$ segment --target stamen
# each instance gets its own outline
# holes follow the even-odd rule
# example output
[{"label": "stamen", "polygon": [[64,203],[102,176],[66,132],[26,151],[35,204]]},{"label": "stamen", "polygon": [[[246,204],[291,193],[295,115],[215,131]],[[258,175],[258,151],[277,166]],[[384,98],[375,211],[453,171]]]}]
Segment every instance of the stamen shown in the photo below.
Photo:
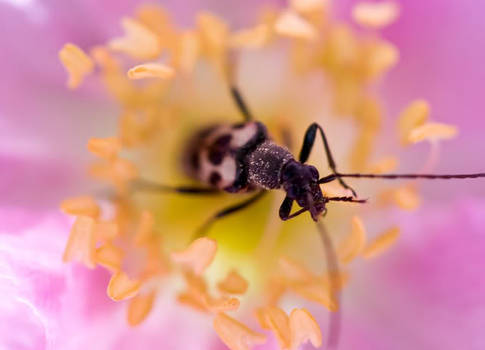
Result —
[{"label": "stamen", "polygon": [[341,261],[346,264],[352,261],[361,253],[364,248],[366,240],[366,231],[364,225],[362,221],[359,217],[355,216],[352,219],[352,229],[350,234],[344,241],[341,245],[338,254]]},{"label": "stamen", "polygon": [[173,49],[176,44],[177,38],[177,33],[170,15],[161,5],[143,4],[136,11],[136,18],[153,33],[158,37],[161,48],[170,50]]},{"label": "stamen", "polygon": [[138,295],[131,299],[128,305],[127,314],[127,321],[130,326],[135,326],[143,322],[152,309],[156,293],[157,292],[153,291],[147,294],[142,294]]},{"label": "stamen", "polygon": [[155,222],[152,213],[146,210],[142,212],[140,220],[139,225],[135,234],[134,239],[135,244],[140,245],[146,244],[146,243],[150,242],[153,232]]},{"label": "stamen", "polygon": [[206,305],[201,296],[197,297],[189,293],[181,293],[177,295],[177,302],[183,305],[189,306],[190,307],[198,311],[202,312],[206,312],[208,311]]},{"label": "stamen", "polygon": [[135,165],[131,162],[127,160],[119,158],[120,159],[118,159],[112,163],[113,171],[114,175],[118,178],[123,180],[128,181],[132,180],[136,178],[138,174],[138,171]]},{"label": "stamen", "polygon": [[275,8],[268,6],[269,7],[264,7],[259,16],[259,22],[257,22],[267,26],[269,30],[268,36],[268,41],[272,41],[275,37],[275,29],[274,31],[276,21],[279,15],[279,11]]},{"label": "stamen", "polygon": [[138,292],[141,286],[141,282],[135,279],[131,279],[125,272],[120,271],[113,274],[109,282],[107,289],[107,295],[115,301],[119,301],[131,298],[135,296]]},{"label": "stamen", "polygon": [[207,295],[203,299],[205,308],[211,312],[214,313],[224,312],[237,310],[241,304],[237,298],[230,298],[224,296],[220,298],[214,299]]},{"label": "stamen", "polygon": [[[351,159],[351,165],[353,169],[358,170],[364,169],[368,166],[368,162],[373,150],[377,133],[381,125],[382,117],[383,116],[381,104],[375,97],[369,96],[363,96],[358,98],[355,111],[354,110],[355,117],[360,123],[360,128],[358,136],[352,148]],[[363,69],[368,71],[370,63],[365,63]]]},{"label": "stamen", "polygon": [[123,144],[126,147],[131,147],[138,146],[150,140],[151,136],[155,134],[160,121],[165,120],[169,120],[171,123],[171,114],[163,110],[148,108],[141,111],[129,111],[122,114],[119,123],[119,134]]},{"label": "stamen", "polygon": [[87,147],[90,152],[101,158],[108,160],[112,160],[116,158],[121,149],[121,141],[117,138],[112,137],[108,138],[91,138],[88,142]]},{"label": "stamen", "polygon": [[95,254],[95,259],[96,263],[100,264],[108,269],[113,272],[117,272],[121,268],[121,264],[124,256],[124,252],[119,248],[113,245],[108,243],[96,249]]},{"label": "stamen", "polygon": [[128,232],[132,229],[133,223],[134,211],[135,209],[132,201],[122,198],[117,199],[113,200],[113,205],[115,211],[113,220],[116,224],[122,237]]},{"label": "stamen", "polygon": [[229,32],[227,24],[221,19],[210,13],[206,12],[200,12],[197,17],[197,26],[203,39],[203,43],[208,51],[219,51],[225,44],[226,39]]},{"label": "stamen", "polygon": [[71,89],[78,87],[82,82],[86,75],[90,74],[94,69],[94,63],[86,53],[81,49],[75,45],[69,43],[64,45],[62,49],[59,52],[59,58],[64,67],[67,71],[69,75],[68,83],[68,87]]},{"label": "stamen", "polygon": [[314,40],[317,35],[315,28],[308,22],[303,18],[293,11],[287,10],[282,13],[278,18],[275,24],[275,31],[280,35],[288,37],[297,39]]},{"label": "stamen", "polygon": [[367,170],[367,172],[377,174],[389,173],[396,169],[398,164],[398,159],[395,157],[385,157],[375,163],[370,165]]},{"label": "stamen", "polygon": [[398,4],[392,1],[383,1],[381,2],[362,2],[355,5],[352,10],[352,16],[354,21],[365,27],[377,29],[380,29],[387,26],[396,20],[399,14],[399,8]]},{"label": "stamen", "polygon": [[217,249],[217,242],[214,240],[206,237],[202,237],[193,241],[185,250],[179,252],[175,252],[171,254],[172,260],[175,262],[180,263],[187,266],[193,270],[196,275],[201,275],[204,270],[211,264],[215,256]]},{"label": "stamen", "polygon": [[95,221],[92,217],[84,216],[78,216],[73,224],[63,256],[63,261],[67,262],[75,260],[81,262],[90,268],[95,268],[95,236],[94,231],[95,225]]},{"label": "stamen", "polygon": [[315,348],[319,348],[322,344],[322,335],[318,324],[311,314],[305,309],[294,309],[291,313],[289,319],[291,334],[291,349],[296,350],[301,345],[308,341],[310,341]]},{"label": "stamen", "polygon": [[200,41],[202,53],[212,61],[219,73],[225,75],[226,67],[226,52],[229,35],[229,30],[227,24],[221,19],[207,12],[200,12],[196,19],[198,31],[200,35]]},{"label": "stamen", "polygon": [[325,67],[334,78],[338,79],[337,83],[340,83],[343,90],[355,90],[354,87],[348,85],[353,85],[354,81],[347,79],[342,79],[341,70],[343,67],[355,64],[357,53],[358,55],[358,42],[356,37],[348,25],[340,23],[334,27],[330,28],[330,32],[328,34],[328,40],[323,59]]},{"label": "stamen", "polygon": [[287,284],[282,281],[281,278],[276,277],[272,276],[274,277],[270,277],[266,291],[266,304],[272,306],[273,306],[277,305],[280,299],[287,290]]},{"label": "stamen", "polygon": [[170,79],[174,77],[175,73],[174,68],[158,63],[146,63],[134,67],[130,69],[127,73],[128,78],[136,80],[138,79],[153,78]]},{"label": "stamen", "polygon": [[207,286],[205,280],[201,276],[193,274],[194,273],[189,272],[185,272],[184,277],[186,281],[188,287],[189,293],[200,293],[205,294],[207,290]]},{"label": "stamen", "polygon": [[187,291],[179,294],[177,297],[177,301],[182,304],[186,305],[195,309],[198,311],[207,312],[207,304],[205,300],[205,296],[207,295],[207,287],[204,279],[189,272],[186,272],[184,275],[187,285]]},{"label": "stamen", "polygon": [[[335,75],[335,80],[333,88],[335,95],[332,102],[332,108],[334,113],[338,116],[346,116],[355,114],[359,100],[362,96],[360,84],[355,78],[345,77],[345,78],[338,76],[342,73],[338,73],[346,63],[337,61],[338,60],[343,60],[347,59],[352,60],[352,57],[340,57],[340,55],[349,55],[353,52],[346,52],[342,50],[355,50],[358,49],[352,46],[353,42],[347,44],[350,47],[345,47],[346,42],[342,44],[343,48],[337,47],[333,48],[343,52],[333,52],[326,54],[330,57],[326,59],[332,62],[328,63],[336,67],[328,67],[327,69],[329,73]],[[332,70],[336,70],[333,73]]]},{"label": "stamen", "polygon": [[289,3],[291,8],[300,13],[305,14],[310,13],[317,12],[322,10],[328,6],[329,2],[328,0],[290,0]]},{"label": "stamen", "polygon": [[362,63],[364,76],[368,80],[376,79],[380,77],[391,68],[395,66],[399,60],[399,52],[397,48],[389,42],[374,40],[362,47],[362,57],[363,55]]},{"label": "stamen", "polygon": [[273,306],[268,306],[270,307],[260,307],[255,309],[254,311],[254,315],[259,324],[262,329],[266,330],[270,330],[270,327],[267,321],[266,317],[267,313],[267,309]]},{"label": "stamen", "polygon": [[120,66],[116,59],[112,56],[110,52],[106,47],[102,46],[95,46],[90,50],[90,54],[98,65],[104,70],[110,72],[117,71],[120,67]]},{"label": "stamen", "polygon": [[123,18],[121,23],[125,33],[123,37],[112,39],[108,44],[109,48],[115,51],[119,51],[131,56],[136,59],[147,60],[155,58],[160,54],[161,50],[160,44],[156,35],[145,26],[136,20],[129,18]]},{"label": "stamen", "polygon": [[174,54],[173,61],[175,66],[181,71],[189,75],[194,69],[198,59],[200,52],[200,44],[198,36],[195,31],[186,31],[180,35],[177,44]]},{"label": "stamen", "polygon": [[330,311],[337,311],[339,307],[337,301],[333,292],[329,290],[329,285],[320,279],[316,279],[311,282],[307,283],[297,284],[289,286],[295,293],[308,300],[316,302],[326,307]]},{"label": "stamen", "polygon": [[352,152],[350,156],[350,161],[352,169],[356,170],[365,168],[372,152],[375,140],[375,136],[376,132],[367,128],[362,128],[352,148]]},{"label": "stamen", "polygon": [[133,180],[137,178],[138,174],[138,170],[136,166],[130,161],[120,158],[114,160],[107,163],[97,163],[93,164],[90,168],[90,172],[92,176],[109,181],[122,193],[124,193],[127,191],[129,183]]},{"label": "stamen", "polygon": [[80,196],[78,197],[70,198],[65,200],[61,202],[60,208],[64,213],[72,215],[81,216],[88,216],[93,218],[97,218],[100,212],[100,208],[94,199],[90,196]]},{"label": "stamen", "polygon": [[[327,286],[327,288],[333,288],[333,292],[335,293],[343,289],[347,284],[350,278],[350,274],[348,272],[344,271],[332,271],[334,272],[329,272],[322,277],[321,280],[323,284]],[[338,281],[334,278],[338,275]]]},{"label": "stamen", "polygon": [[160,235],[153,235],[149,240],[143,243],[147,254],[145,266],[143,271],[139,278],[144,279],[148,279],[155,276],[159,277],[165,275],[170,271],[170,267],[167,258],[161,249],[162,240]]},{"label": "stamen", "polygon": [[266,336],[262,334],[253,331],[245,325],[223,313],[218,313],[215,318],[213,324],[215,330],[224,344],[232,350],[250,350],[254,345],[263,344],[266,340]]},{"label": "stamen", "polygon": [[238,48],[255,49],[263,47],[269,40],[270,36],[270,29],[267,25],[261,24],[253,28],[245,29],[239,31],[231,35],[229,43],[231,47]]},{"label": "stamen", "polygon": [[232,294],[244,294],[247,290],[248,286],[248,282],[235,270],[231,270],[222,281],[217,284],[217,288],[223,293]]},{"label": "stamen", "polygon": [[406,185],[399,188],[393,191],[393,197],[394,201],[401,209],[410,211],[414,210],[418,208],[421,202],[419,195],[415,186],[410,185]]},{"label": "stamen", "polygon": [[417,143],[426,140],[430,141],[445,140],[454,138],[458,134],[458,129],[454,126],[441,123],[435,123],[429,122],[421,126],[415,128],[410,132],[409,137],[409,142],[413,143]]},{"label": "stamen", "polygon": [[314,274],[309,271],[306,267],[298,262],[287,257],[283,256],[278,260],[278,264],[282,274],[282,277],[289,283],[303,283],[311,281],[314,278]]},{"label": "stamen", "polygon": [[275,305],[283,293],[288,289],[308,300],[317,302],[327,307],[330,311],[334,311],[338,310],[338,302],[335,295],[348,281],[349,275],[343,272],[339,272],[339,285],[332,285],[330,275],[322,277],[316,276],[308,270],[301,264],[286,257],[282,257],[279,261],[279,266],[280,270],[270,281],[269,288],[270,290],[268,304]]},{"label": "stamen", "polygon": [[95,235],[96,239],[103,242],[107,242],[111,241],[118,236],[119,232],[119,228],[117,223],[113,221],[105,221],[101,220],[96,223],[95,231]]},{"label": "stamen", "polygon": [[280,349],[288,349],[291,345],[291,332],[290,327],[289,318],[285,312],[281,309],[277,307],[265,307],[257,310],[257,316],[262,328],[271,330],[274,333],[279,345]]},{"label": "stamen", "polygon": [[188,291],[178,294],[178,301],[183,304],[187,305],[194,308],[199,311],[206,312],[216,313],[237,310],[239,307],[240,303],[238,299],[225,296],[217,298],[212,297],[208,292],[206,284],[203,278],[189,272],[185,274]]},{"label": "stamen", "polygon": [[362,253],[362,256],[367,259],[372,258],[382,253],[386,250],[390,248],[390,247],[397,239],[400,233],[399,227],[392,227],[381,235],[368,244]]},{"label": "stamen", "polygon": [[407,107],[402,111],[399,117],[398,127],[401,143],[404,145],[408,145],[411,143],[410,138],[411,131],[425,124],[429,117],[430,111],[430,107],[428,103],[424,100],[415,100]]},{"label": "stamen", "polygon": [[140,94],[127,78],[120,63],[107,48],[98,46],[91,49],[91,54],[96,61],[102,68],[101,77],[104,84],[108,92],[114,96],[122,106],[132,105],[134,101]]}]

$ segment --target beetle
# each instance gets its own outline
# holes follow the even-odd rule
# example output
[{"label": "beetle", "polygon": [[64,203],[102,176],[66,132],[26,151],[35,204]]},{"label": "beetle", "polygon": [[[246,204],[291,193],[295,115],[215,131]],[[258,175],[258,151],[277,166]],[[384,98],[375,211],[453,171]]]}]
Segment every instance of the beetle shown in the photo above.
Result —
[{"label": "beetle", "polygon": [[[197,236],[203,236],[214,221],[247,208],[263,197],[268,191],[281,189],[287,193],[279,209],[279,216],[284,221],[291,219],[307,211],[315,222],[326,212],[326,204],[335,201],[365,203],[367,200],[357,198],[356,191],[345,182],[343,178],[402,179],[460,179],[485,177],[485,173],[450,175],[420,174],[363,174],[359,173],[347,174],[338,172],[324,129],[317,123],[312,123],[306,130],[297,160],[287,148],[274,142],[269,135],[264,124],[254,119],[237,88],[232,85],[230,92],[244,119],[242,123],[215,125],[204,129],[195,134],[184,153],[185,169],[188,175],[207,185],[203,187],[193,186],[169,186],[139,179],[135,184],[135,189],[190,194],[212,194],[221,192],[238,193],[256,192],[252,196],[242,201],[216,212],[200,229]],[[320,177],[318,170],[307,162],[318,134],[322,140],[327,160],[331,173],[324,177]],[[327,197],[323,195],[320,185],[337,180],[343,187],[351,192],[353,196]],[[291,214],[292,206],[296,202],[300,209]]]},{"label": "beetle", "polygon": [[[341,283],[337,257],[331,239],[319,218],[326,213],[326,204],[335,201],[365,203],[366,199],[359,199],[355,190],[345,182],[344,178],[401,179],[460,179],[485,177],[485,173],[446,175],[424,174],[364,174],[358,173],[346,174],[338,172],[324,129],[317,123],[312,123],[306,130],[298,158],[295,158],[285,146],[279,145],[272,140],[264,124],[254,119],[237,88],[232,85],[230,92],[244,119],[242,123],[214,125],[197,132],[192,138],[184,154],[184,167],[188,175],[202,182],[206,186],[169,186],[144,180],[137,180],[134,185],[137,190],[168,192],[197,195],[212,194],[223,192],[236,193],[255,192],[252,196],[216,212],[200,227],[194,238],[205,235],[215,221],[244,209],[255,203],[271,190],[283,190],[286,195],[279,209],[279,217],[284,221],[291,219],[303,213],[308,212],[317,225],[325,253],[326,267],[330,277],[330,290],[337,291]],[[321,178],[318,170],[307,162],[318,134],[322,140],[327,160],[331,173]],[[340,329],[340,312],[335,312],[330,315],[328,347],[337,347]],[[353,196],[326,197],[319,186],[337,180],[340,185],[351,192]],[[295,201],[300,209],[291,214],[292,208]],[[335,292],[336,303],[340,302],[340,292]]]}]

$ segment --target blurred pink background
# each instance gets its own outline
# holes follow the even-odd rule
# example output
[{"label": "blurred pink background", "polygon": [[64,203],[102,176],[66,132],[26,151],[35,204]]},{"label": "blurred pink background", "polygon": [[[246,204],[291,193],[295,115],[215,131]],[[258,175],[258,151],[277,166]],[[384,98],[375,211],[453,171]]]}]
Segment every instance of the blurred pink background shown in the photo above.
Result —
[{"label": "blurred pink background", "polygon": [[[0,0],[0,18],[4,31],[0,37],[2,76],[0,87],[0,284],[6,298],[0,307],[0,344],[13,349],[78,349],[90,339],[94,349],[111,348],[126,349],[141,345],[153,349],[164,342],[172,349],[199,349],[201,344],[221,346],[212,333],[206,334],[211,326],[186,311],[187,321],[166,305],[157,308],[162,321],[152,319],[137,331],[125,329],[123,315],[115,314],[121,320],[111,323],[114,307],[103,292],[108,276],[100,270],[90,274],[83,268],[72,268],[61,265],[58,258],[67,237],[68,220],[56,212],[60,200],[85,188],[84,165],[89,156],[85,150],[86,139],[102,130],[115,129],[116,108],[92,85],[73,92],[65,88],[66,75],[57,58],[58,51],[65,42],[73,42],[82,47],[89,47],[119,33],[119,18],[131,14],[140,1],[120,1]],[[467,182],[430,183],[424,190],[425,206],[417,212],[395,217],[404,227],[400,243],[391,255],[358,269],[359,296],[348,301],[341,349],[485,349],[485,303],[485,186],[483,181]],[[451,173],[485,171],[485,161],[481,153],[485,145],[484,128],[485,40],[483,14],[485,2],[473,0],[402,0],[400,19],[382,34],[399,48],[401,57],[398,66],[392,70],[380,88],[390,116],[395,118],[403,107],[416,98],[424,98],[432,104],[432,117],[437,121],[458,125],[460,136],[444,145],[436,172]],[[282,1],[207,1],[167,1],[159,2],[173,12],[179,24],[190,25],[195,13],[201,9],[211,10],[222,16],[235,28],[251,23],[254,17],[254,9],[264,3],[282,4]],[[423,163],[427,149],[425,145],[398,151],[402,160],[401,171],[412,171]],[[194,338],[191,344],[181,344],[169,334],[160,333],[160,325],[166,328],[175,325],[189,328]],[[357,1],[335,0],[334,7],[339,18],[349,18],[350,7]],[[104,331],[114,333],[104,342],[95,342]],[[391,117],[386,126],[391,134],[394,130]],[[21,342],[11,334],[18,334],[26,342]]]}]

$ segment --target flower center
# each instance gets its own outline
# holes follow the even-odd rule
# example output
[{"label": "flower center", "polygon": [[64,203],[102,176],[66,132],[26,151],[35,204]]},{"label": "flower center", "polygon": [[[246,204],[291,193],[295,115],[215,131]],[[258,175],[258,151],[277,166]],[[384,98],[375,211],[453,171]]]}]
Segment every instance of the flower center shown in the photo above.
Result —
[{"label": "flower center", "polygon": [[[325,108],[331,116],[327,121],[338,129],[341,122],[337,117],[351,118],[356,136],[350,140],[349,166],[354,170],[381,173],[395,170],[399,160],[391,154],[373,161],[373,152],[382,126],[383,112],[380,99],[371,89],[398,60],[398,49],[375,33],[398,17],[398,9],[394,3],[359,3],[352,12],[353,19],[364,28],[373,28],[369,34],[356,34],[349,25],[332,19],[329,0],[292,0],[287,7],[265,11],[254,26],[233,32],[221,18],[206,12],[197,14],[195,29],[178,29],[166,11],[156,6],[142,6],[133,17],[121,19],[123,34],[104,45],[91,48],[89,54],[73,44],[66,44],[58,54],[69,75],[68,87],[76,88],[94,71],[121,109],[116,136],[90,139],[86,147],[97,159],[88,169],[92,176],[111,189],[106,197],[82,196],[65,200],[60,206],[63,211],[75,217],[63,259],[80,261],[90,268],[100,265],[112,273],[106,293],[115,301],[128,300],[127,320],[132,327],[142,322],[149,314],[163,279],[172,274],[182,275],[186,286],[177,296],[180,303],[213,316],[214,329],[224,343],[234,350],[248,348],[266,341],[265,335],[248,327],[227,313],[238,310],[242,301],[246,302],[262,328],[273,333],[282,349],[296,348],[307,340],[317,347],[323,343],[319,326],[308,310],[296,308],[287,314],[280,306],[283,298],[293,295],[322,305],[331,312],[339,310],[339,293],[350,278],[349,267],[360,259],[374,258],[387,249],[398,237],[400,229],[391,223],[382,232],[373,225],[357,204],[343,204],[326,218],[341,269],[323,268],[321,242],[309,217],[282,225],[276,214],[283,197],[277,193],[239,217],[220,222],[205,236],[192,240],[195,224],[204,222],[210,208],[233,202],[232,195],[192,198],[186,195],[140,191],[137,185],[142,178],[164,179],[166,183],[180,184],[181,173],[175,163],[184,146],[180,141],[198,126],[206,127],[215,120],[205,120],[203,115],[230,114],[223,103],[213,103],[228,98],[213,91],[236,82],[237,56],[243,67],[245,55],[255,51],[285,62],[281,90],[292,92],[304,102],[297,108],[289,108],[283,100],[279,106],[261,111],[262,120],[273,133],[276,142],[289,144],[287,130],[302,131],[303,111],[310,115],[323,107],[319,103],[309,107],[309,97],[301,95],[310,80],[300,77],[309,73],[327,83],[327,89],[318,93],[332,96]],[[417,100],[401,113],[398,129],[401,143],[405,146],[428,140],[436,146],[438,140],[451,138],[457,133],[454,127],[428,121],[429,107],[425,101]],[[418,182],[377,190],[375,204],[368,204],[366,211],[377,214],[393,206],[405,210],[415,210],[419,205]],[[321,186],[326,197],[347,197],[348,191],[335,182]],[[264,70],[256,69],[255,86],[264,79]],[[236,313],[240,319],[248,318],[243,309]],[[294,109],[294,116],[285,114]],[[338,135],[329,137],[338,141]]]}]

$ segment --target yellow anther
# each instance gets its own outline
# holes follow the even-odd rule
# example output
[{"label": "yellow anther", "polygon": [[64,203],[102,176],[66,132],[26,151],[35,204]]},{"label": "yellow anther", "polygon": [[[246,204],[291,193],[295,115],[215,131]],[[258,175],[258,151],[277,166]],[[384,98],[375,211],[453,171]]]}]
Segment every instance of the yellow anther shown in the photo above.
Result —
[{"label": "yellow anther", "polygon": [[366,242],[366,231],[364,225],[362,221],[359,217],[355,216],[352,219],[352,229],[350,234],[344,241],[340,247],[338,252],[340,260],[344,263],[348,263],[355,259],[363,250]]},{"label": "yellow anther", "polygon": [[352,10],[352,16],[354,20],[361,25],[366,27],[379,29],[389,25],[396,20],[399,15],[399,5],[393,1],[383,1],[379,2],[362,2],[355,5]]},{"label": "yellow anther", "polygon": [[305,309],[294,309],[291,313],[289,319],[290,328],[291,332],[291,349],[296,350],[303,344],[308,341],[316,348],[320,347],[322,343],[322,335],[318,324],[311,314]]},{"label": "yellow anther", "polygon": [[94,199],[90,196],[80,196],[78,197],[70,198],[65,200],[61,202],[60,208],[64,213],[72,215],[81,216],[88,216],[93,218],[97,218],[100,212],[100,208]]},{"label": "yellow anther", "polygon": [[108,243],[96,249],[95,254],[95,262],[105,267],[113,272],[116,272],[120,270],[124,254],[123,251],[112,244]]},{"label": "yellow anther", "polygon": [[59,58],[61,62],[69,74],[68,87],[73,89],[79,86],[83,80],[85,76],[91,73],[94,68],[94,64],[90,57],[81,49],[75,45],[68,43],[70,44],[65,44],[59,53]]},{"label": "yellow anther", "polygon": [[231,35],[229,43],[231,47],[240,48],[256,49],[264,46],[269,40],[271,32],[269,26],[263,24],[259,24],[253,28],[245,29],[239,31]]},{"label": "yellow anther", "polygon": [[292,38],[299,39],[312,40],[316,39],[317,35],[316,29],[310,23],[293,11],[287,10],[280,15],[276,21],[275,26],[275,31],[280,35]]},{"label": "yellow anther", "polygon": [[432,141],[452,139],[457,136],[458,130],[455,126],[441,123],[429,122],[425,124],[412,129],[409,135],[409,142],[413,143],[417,143],[425,140]]},{"label": "yellow anther", "polygon": [[136,80],[136,79],[155,78],[166,79],[170,79],[174,77],[175,73],[173,68],[163,64],[157,63],[146,63],[134,67],[130,69],[127,73],[128,78]]},{"label": "yellow anther", "polygon": [[115,51],[119,51],[138,59],[144,59],[146,60],[156,58],[161,52],[160,44],[157,36],[144,25],[136,20],[129,18],[123,18],[121,23],[125,33],[123,37],[112,39],[108,44],[109,48]]},{"label": "yellow anther", "polygon": [[91,138],[88,142],[87,147],[89,151],[97,156],[108,160],[112,160],[116,158],[121,149],[121,143],[119,139],[114,137],[110,137],[108,138]]},{"label": "yellow anther", "polygon": [[383,158],[376,162],[370,165],[369,166],[367,171],[370,173],[374,173],[379,174],[388,173],[395,170],[397,168],[398,164],[398,159],[395,157],[390,157],[392,156]]},{"label": "yellow anther", "polygon": [[289,3],[291,8],[300,13],[305,14],[321,11],[327,7],[329,2],[328,0],[290,0]]},{"label": "yellow anther", "polygon": [[92,217],[84,216],[78,216],[72,227],[66,247],[64,252],[63,259],[64,262],[74,261],[78,261],[83,263],[90,268],[94,268],[95,264],[95,221]]},{"label": "yellow anther", "polygon": [[141,282],[139,280],[130,278],[126,273],[122,271],[118,271],[112,275],[107,288],[107,295],[115,301],[125,300],[133,297],[137,294],[141,286]]},{"label": "yellow anther", "polygon": [[219,291],[229,294],[244,294],[247,290],[248,286],[248,282],[235,270],[231,270],[222,281],[217,284]]},{"label": "yellow anther", "polygon": [[285,312],[281,309],[277,307],[273,307],[265,307],[257,310],[258,319],[263,329],[268,329],[272,331],[275,335],[279,345],[280,349],[289,349],[291,345],[291,334],[289,318]]},{"label": "yellow anther", "polygon": [[151,212],[145,210],[142,212],[139,224],[134,238],[134,242],[139,245],[149,243],[153,235],[153,230],[155,222],[153,215]]},{"label": "yellow anther", "polygon": [[153,305],[156,293],[154,291],[147,294],[140,294],[131,299],[128,305],[127,314],[127,321],[130,326],[135,326],[143,322],[150,312],[153,307]]},{"label": "yellow anther", "polygon": [[392,227],[379,236],[369,243],[363,251],[362,256],[367,259],[372,258],[382,253],[390,248],[391,246],[397,239],[399,237],[400,231],[399,227]]},{"label": "yellow anther", "polygon": [[213,324],[215,330],[224,344],[225,344],[232,350],[250,350],[254,345],[263,344],[266,340],[266,336],[262,334],[253,331],[243,324],[231,317],[230,317],[223,313],[218,313],[215,318]]},{"label": "yellow anther", "polygon": [[430,111],[430,107],[426,100],[417,100],[414,101],[402,111],[399,117],[398,128],[401,142],[403,145],[407,145],[411,143],[409,137],[412,131],[413,130],[425,124],[429,117]]},{"label": "yellow anther", "polygon": [[195,274],[199,275],[210,265],[214,258],[217,250],[217,243],[215,240],[208,238],[205,237],[194,240],[185,250],[178,252],[173,252],[171,255],[173,261],[187,266],[193,270]]}]

